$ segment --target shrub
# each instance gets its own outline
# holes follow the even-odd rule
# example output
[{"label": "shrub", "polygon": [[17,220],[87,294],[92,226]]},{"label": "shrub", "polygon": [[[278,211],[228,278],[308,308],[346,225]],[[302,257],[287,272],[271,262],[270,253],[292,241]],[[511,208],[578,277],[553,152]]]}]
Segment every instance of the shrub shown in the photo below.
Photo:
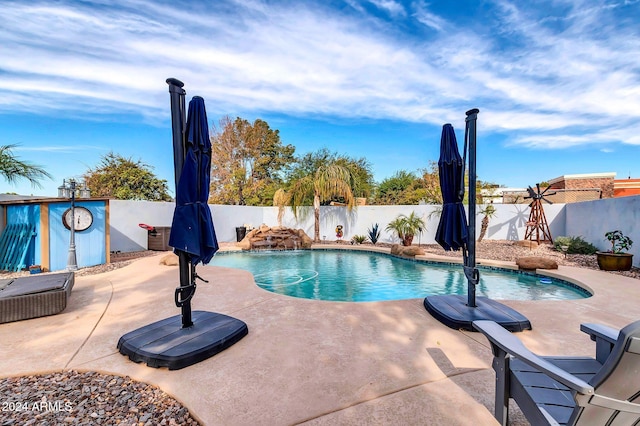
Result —
[{"label": "shrub", "polygon": [[361,244],[366,241],[367,237],[368,236],[362,235],[356,235],[352,237],[352,241],[357,244]]},{"label": "shrub", "polygon": [[554,248],[558,251],[562,251],[561,246],[568,246],[567,253],[570,254],[595,254],[598,250],[595,246],[590,243],[586,241],[580,236],[574,237],[561,236],[554,239]]},{"label": "shrub", "polygon": [[633,241],[629,237],[624,235],[620,230],[616,230],[605,233],[605,237],[611,242],[612,246],[610,252],[618,254],[628,250],[632,247]]}]

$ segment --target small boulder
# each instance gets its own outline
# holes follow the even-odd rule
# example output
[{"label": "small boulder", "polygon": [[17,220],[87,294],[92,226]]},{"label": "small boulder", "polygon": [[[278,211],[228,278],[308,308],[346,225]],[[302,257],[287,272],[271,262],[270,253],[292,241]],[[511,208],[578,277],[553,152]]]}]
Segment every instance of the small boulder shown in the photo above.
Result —
[{"label": "small boulder", "polygon": [[270,231],[271,228],[267,225],[266,224],[262,224],[259,228],[259,232],[263,234],[265,234]]},{"label": "small boulder", "polygon": [[313,241],[303,230],[302,235],[300,238],[301,241],[300,242],[301,248],[306,249],[312,248],[311,247]]},{"label": "small boulder", "polygon": [[235,245],[243,250],[250,250],[251,248],[251,237],[249,237],[248,235]]},{"label": "small boulder", "polygon": [[532,249],[536,249],[538,247],[538,243],[536,241],[526,240],[517,240],[519,241],[515,241],[515,245]]},{"label": "small boulder", "polygon": [[402,247],[402,255],[407,256],[425,255],[425,251],[421,248],[417,246],[405,246],[407,247]]},{"label": "small boulder", "polygon": [[160,265],[173,266],[178,266],[179,263],[177,255],[173,253],[169,253],[161,258],[159,263]]},{"label": "small boulder", "polygon": [[535,256],[529,257],[522,257],[517,259],[516,263],[521,270],[549,269],[558,269],[558,265],[556,261],[551,259]]},{"label": "small boulder", "polygon": [[417,246],[403,246],[398,244],[394,244],[391,248],[391,254],[399,256],[413,257],[417,255],[424,255],[425,251],[421,248]]}]

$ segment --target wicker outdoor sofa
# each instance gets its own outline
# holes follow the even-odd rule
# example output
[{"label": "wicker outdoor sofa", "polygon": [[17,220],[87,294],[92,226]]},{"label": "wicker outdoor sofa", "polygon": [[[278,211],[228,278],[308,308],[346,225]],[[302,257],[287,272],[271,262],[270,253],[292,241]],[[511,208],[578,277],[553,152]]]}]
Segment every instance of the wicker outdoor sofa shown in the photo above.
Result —
[{"label": "wicker outdoor sofa", "polygon": [[36,274],[29,276],[0,280],[0,323],[4,323],[57,314],[65,309],[74,284],[74,272],[69,272],[59,273]]}]

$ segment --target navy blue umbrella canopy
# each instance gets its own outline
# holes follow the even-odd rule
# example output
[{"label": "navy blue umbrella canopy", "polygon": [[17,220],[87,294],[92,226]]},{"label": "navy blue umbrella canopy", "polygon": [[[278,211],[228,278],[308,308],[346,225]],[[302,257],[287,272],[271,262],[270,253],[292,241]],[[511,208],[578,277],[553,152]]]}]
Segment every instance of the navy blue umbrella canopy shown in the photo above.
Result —
[{"label": "navy blue umbrella canopy", "polygon": [[211,156],[211,147],[204,99],[195,95],[189,103],[186,130],[186,153],[176,193],[176,204],[170,236],[169,245],[190,255],[191,263],[195,265],[200,262],[207,264],[219,248],[208,203],[210,180]]},{"label": "navy blue umbrella canopy", "polygon": [[451,124],[444,124],[441,137],[440,154],[438,165],[440,184],[443,200],[443,208],[435,239],[446,250],[457,250],[461,248],[465,249],[468,242],[468,228],[465,210],[462,203],[464,196],[464,162],[460,155],[454,130]]}]

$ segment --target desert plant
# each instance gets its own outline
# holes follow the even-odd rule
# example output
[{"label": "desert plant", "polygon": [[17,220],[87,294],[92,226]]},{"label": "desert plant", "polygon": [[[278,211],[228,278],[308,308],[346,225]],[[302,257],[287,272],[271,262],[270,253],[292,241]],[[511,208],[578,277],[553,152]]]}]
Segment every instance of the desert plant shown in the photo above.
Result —
[{"label": "desert plant", "polygon": [[624,235],[620,230],[616,230],[605,233],[605,237],[611,242],[612,246],[611,250],[608,251],[611,253],[618,254],[628,250],[632,247],[633,241],[629,237]]},{"label": "desert plant", "polygon": [[413,238],[417,233],[421,233],[426,227],[424,220],[416,215],[413,211],[409,216],[402,214],[388,224],[386,229],[397,233],[398,237],[401,239],[404,246],[409,246],[412,244]]},{"label": "desert plant", "polygon": [[496,215],[496,209],[493,205],[489,204],[485,208],[480,210],[480,213],[484,215],[481,224],[481,228],[479,236],[477,241],[480,242],[482,241],[485,235],[488,228],[489,220]]},{"label": "desert plant", "polygon": [[363,235],[354,235],[352,238],[352,242],[356,244],[361,244],[367,240],[367,236]]},{"label": "desert plant", "polygon": [[565,236],[560,236],[555,238],[554,239],[554,249],[558,251],[563,251],[562,248],[563,246],[567,247],[566,253],[571,254],[595,254],[598,250],[595,246],[590,243],[586,241],[580,236],[573,237]]},{"label": "desert plant", "polygon": [[368,230],[368,237],[372,244],[376,244],[378,240],[380,235],[379,225],[380,224],[376,223],[369,229]]}]

